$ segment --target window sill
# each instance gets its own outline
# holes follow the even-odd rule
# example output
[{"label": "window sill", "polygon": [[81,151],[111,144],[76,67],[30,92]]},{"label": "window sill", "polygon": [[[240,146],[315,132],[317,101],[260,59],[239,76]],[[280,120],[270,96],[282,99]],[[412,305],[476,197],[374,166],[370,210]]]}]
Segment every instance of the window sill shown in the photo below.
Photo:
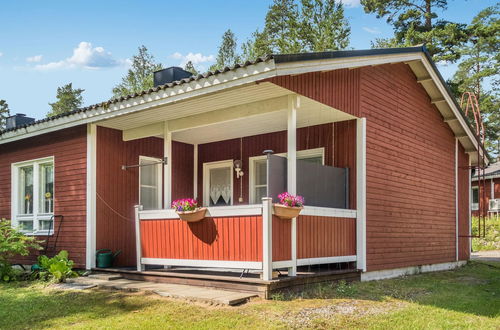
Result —
[{"label": "window sill", "polygon": [[40,231],[36,232],[22,232],[24,235],[29,236],[53,236],[54,233],[52,232],[51,231],[49,235],[49,232],[47,231]]}]

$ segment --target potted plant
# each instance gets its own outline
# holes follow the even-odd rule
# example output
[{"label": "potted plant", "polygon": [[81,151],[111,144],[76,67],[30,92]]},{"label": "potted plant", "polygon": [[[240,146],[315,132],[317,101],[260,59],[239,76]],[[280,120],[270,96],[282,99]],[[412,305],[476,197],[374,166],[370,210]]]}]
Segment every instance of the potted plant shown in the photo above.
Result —
[{"label": "potted plant", "polygon": [[303,208],[304,202],[304,198],[301,196],[296,196],[292,195],[287,192],[285,192],[278,195],[279,203],[274,203],[274,214],[282,219],[291,219],[297,217],[300,213]]},{"label": "potted plant", "polygon": [[181,220],[189,222],[196,222],[201,220],[205,218],[206,211],[206,207],[198,207],[198,204],[196,200],[191,198],[186,199],[179,199],[172,202],[172,207],[176,212]]}]

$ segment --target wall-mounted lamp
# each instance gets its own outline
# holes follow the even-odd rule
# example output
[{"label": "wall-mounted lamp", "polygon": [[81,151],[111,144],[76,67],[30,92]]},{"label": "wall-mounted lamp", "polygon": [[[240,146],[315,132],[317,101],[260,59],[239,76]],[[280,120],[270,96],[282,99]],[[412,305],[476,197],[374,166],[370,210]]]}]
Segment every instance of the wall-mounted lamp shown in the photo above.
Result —
[{"label": "wall-mounted lamp", "polygon": [[242,170],[242,161],[240,160],[235,160],[234,163],[234,169],[236,173],[237,179],[240,179],[244,174],[244,172]]}]

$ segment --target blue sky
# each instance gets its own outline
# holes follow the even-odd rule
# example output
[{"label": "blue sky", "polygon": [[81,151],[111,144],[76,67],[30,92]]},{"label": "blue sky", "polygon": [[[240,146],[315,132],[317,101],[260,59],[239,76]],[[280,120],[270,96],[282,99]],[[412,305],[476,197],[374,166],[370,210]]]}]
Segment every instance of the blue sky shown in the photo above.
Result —
[{"label": "blue sky", "polygon": [[[235,33],[239,42],[245,41],[252,32],[263,25],[264,17],[271,0],[235,1],[231,2],[218,0],[204,1],[66,1],[53,0],[49,1],[3,1],[0,13],[0,99],[6,99],[13,113],[25,113],[36,118],[43,118],[49,110],[48,102],[55,102],[56,88],[72,81],[74,87],[84,89],[84,104],[88,105],[108,100],[112,95],[111,90],[126,72],[130,57],[137,52],[137,47],[144,44],[158,60],[166,66],[181,65],[188,59],[192,60],[199,69],[207,69],[216,54],[222,33],[230,27]],[[346,7],[346,15],[350,22],[352,30],[350,47],[357,49],[370,48],[370,41],[377,37],[389,37],[393,30],[385,21],[364,13],[357,0],[344,0]],[[482,9],[495,4],[495,0],[450,0],[448,9],[443,17],[450,20],[467,22]],[[450,76],[454,70],[453,66],[440,66],[444,77]]]}]

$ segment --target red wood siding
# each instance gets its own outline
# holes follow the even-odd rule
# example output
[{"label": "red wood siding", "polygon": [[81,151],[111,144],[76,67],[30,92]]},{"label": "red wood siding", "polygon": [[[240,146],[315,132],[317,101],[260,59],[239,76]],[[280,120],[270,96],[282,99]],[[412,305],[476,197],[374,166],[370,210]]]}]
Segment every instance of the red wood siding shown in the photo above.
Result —
[{"label": "red wood siding", "polygon": [[139,168],[130,168],[125,171],[121,169],[121,165],[131,165],[138,164],[140,155],[161,158],[163,157],[163,139],[151,138],[123,142],[121,131],[106,128],[98,127],[97,134],[97,172],[96,225],[96,249],[109,249],[122,251],[115,265],[120,266],[126,266],[135,265],[136,261],[135,248],[135,234],[134,205],[138,204],[139,193],[138,180]]},{"label": "red wood siding", "polygon": [[[283,153],[287,151],[287,135],[286,131],[277,132],[204,144],[198,145],[198,200],[203,201],[203,163],[225,160],[234,160],[242,158],[245,174],[242,179],[237,179],[234,172],[233,175],[235,204],[247,204],[249,200],[249,157],[260,156],[264,150],[270,149],[277,153]],[[351,196],[356,196],[355,189],[355,124],[343,123],[327,124],[302,128],[298,128],[297,141],[297,150],[304,150],[325,147],[325,165],[344,167],[350,167],[351,183],[350,181]],[[242,190],[243,202],[239,203],[238,198],[240,194],[240,185],[243,185]],[[355,202],[355,197],[350,199]],[[335,140],[333,135],[335,130]]]},{"label": "red wood siding", "polygon": [[318,217],[319,216],[299,216],[297,223],[297,259],[356,255],[356,219],[350,218]]},{"label": "red wood siding", "polygon": [[287,220],[281,219],[276,216],[273,216],[272,223],[272,261],[280,261],[291,260],[291,220]]},{"label": "red wood siding", "polygon": [[283,76],[271,78],[268,81],[320,102],[358,117],[360,113],[360,99],[359,95],[360,75],[360,70],[341,69],[339,70],[324,72],[316,72],[290,76]]},{"label": "red wood siding", "polygon": [[437,110],[430,102],[429,96],[417,82],[410,68],[402,63],[361,68],[360,112],[367,120],[367,267],[369,271],[454,261],[456,254],[455,181],[455,137]]},{"label": "red wood siding", "polygon": [[193,190],[194,180],[193,176],[194,168],[194,149],[193,145],[182,143],[173,140],[172,145],[172,200],[183,198],[189,198],[193,197]]},{"label": "red wood siding", "polygon": [[141,232],[142,254],[144,258],[184,259],[203,260],[248,261],[262,261],[262,216],[246,216],[242,217],[230,217],[208,218],[196,223],[188,223],[177,219],[141,220]]},{"label": "red wood siding", "polygon": [[459,260],[468,260],[470,257],[469,237],[459,237],[469,235],[469,161],[469,157],[465,152],[464,148],[459,144],[458,155],[458,211],[459,216],[458,223],[458,236],[459,234],[458,243],[459,243],[458,248],[459,255],[458,256]]},{"label": "red wood siding", "polygon": [[369,271],[443,262],[455,261],[455,174],[454,170],[455,142],[454,136],[437,109],[431,104],[428,94],[416,81],[414,74],[408,66],[401,63],[322,73],[318,72],[299,75],[271,78],[271,82],[355,116],[367,118],[367,267]]},{"label": "red wood siding", "polygon": [[[71,259],[75,261],[76,267],[85,268],[86,219],[86,126],[84,125],[14,142],[0,145],[0,218],[11,219],[11,164],[18,162],[53,156],[55,164],[54,208],[55,214],[64,215],[64,221],[60,233],[56,250],[67,250]],[[36,258],[38,252],[31,256],[14,260],[21,263],[32,263]],[[40,240],[46,239],[39,236]],[[58,227],[57,221],[54,226]]]},{"label": "red wood siding", "polygon": [[356,208],[356,120],[350,120],[348,121],[336,122],[334,128],[334,167],[340,167],[349,168],[349,206],[352,210]]}]

